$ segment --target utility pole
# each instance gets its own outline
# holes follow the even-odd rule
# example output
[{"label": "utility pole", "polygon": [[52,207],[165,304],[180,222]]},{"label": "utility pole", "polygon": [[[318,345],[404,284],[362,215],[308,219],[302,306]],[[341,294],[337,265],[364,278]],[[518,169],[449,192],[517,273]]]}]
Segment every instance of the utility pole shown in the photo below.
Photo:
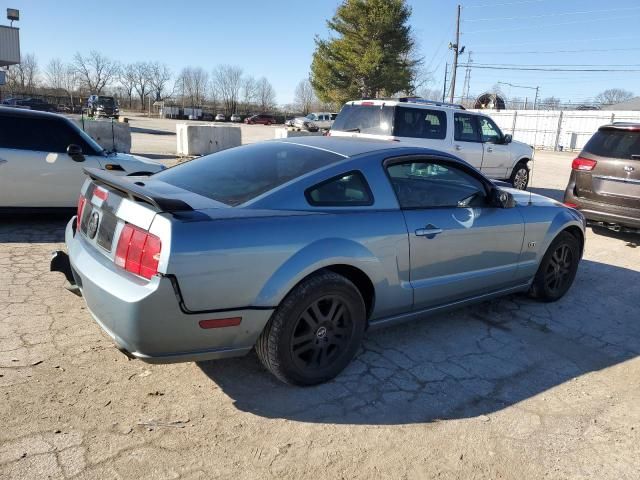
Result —
[{"label": "utility pole", "polygon": [[468,53],[468,57],[463,87],[462,100],[461,104],[469,100],[470,81],[471,75],[471,68],[470,64],[472,63],[472,53],[470,50]]},{"label": "utility pole", "polygon": [[538,98],[539,92],[539,87],[536,87],[536,92],[535,96],[533,109],[536,110]]},{"label": "utility pole", "polygon": [[445,102],[446,92],[447,79],[448,71],[448,63],[446,63],[445,67],[444,80],[443,87],[442,102]]},{"label": "utility pole", "polygon": [[451,84],[450,99],[450,103],[453,103],[454,101],[456,82],[456,76],[458,64],[458,57],[460,52],[464,50],[464,46],[461,51],[459,46],[460,34],[460,27],[461,5],[457,5],[456,35],[455,44],[450,44],[450,48],[454,50],[454,60],[452,70]]}]

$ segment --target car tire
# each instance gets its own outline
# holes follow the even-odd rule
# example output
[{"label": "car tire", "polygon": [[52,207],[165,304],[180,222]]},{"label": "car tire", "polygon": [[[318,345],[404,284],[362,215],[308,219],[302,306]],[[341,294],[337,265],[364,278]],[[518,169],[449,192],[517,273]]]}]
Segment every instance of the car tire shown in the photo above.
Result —
[{"label": "car tire", "polygon": [[285,298],[273,314],[256,343],[256,352],[264,366],[280,380],[289,384],[305,386],[323,383],[335,377],[347,366],[355,355],[363,338],[366,324],[366,310],[363,298],[353,283],[341,275],[328,271],[321,271],[298,284]]},{"label": "car tire", "polygon": [[527,165],[527,161],[520,161],[514,168],[510,177],[509,181],[514,188],[521,190],[526,190],[530,179],[530,174],[529,169]]},{"label": "car tire", "polygon": [[580,248],[579,241],[571,234],[565,231],[560,233],[553,241],[545,253],[534,278],[532,285],[529,291],[530,296],[544,302],[552,302],[557,300],[564,296],[574,281],[580,258]]}]

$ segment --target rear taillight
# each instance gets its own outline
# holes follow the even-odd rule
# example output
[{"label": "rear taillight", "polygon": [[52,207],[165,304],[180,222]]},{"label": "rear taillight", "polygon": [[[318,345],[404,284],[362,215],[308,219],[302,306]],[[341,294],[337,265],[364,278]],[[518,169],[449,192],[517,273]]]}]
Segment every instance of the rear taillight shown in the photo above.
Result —
[{"label": "rear taillight", "polygon": [[158,237],[144,230],[129,224],[125,224],[120,235],[116,249],[115,258],[115,264],[124,269],[130,272],[148,279],[157,273],[158,266],[161,248],[161,242]]},{"label": "rear taillight", "polygon": [[587,171],[591,171],[596,166],[597,162],[595,160],[587,159],[582,157],[578,157],[572,161],[572,170]]},{"label": "rear taillight", "polygon": [[573,209],[577,208],[578,205],[574,203],[568,202],[564,202],[564,205],[570,208],[575,208]]},{"label": "rear taillight", "polygon": [[82,215],[86,202],[86,198],[82,195],[80,195],[78,199],[77,206],[77,210],[76,227],[79,228]]}]

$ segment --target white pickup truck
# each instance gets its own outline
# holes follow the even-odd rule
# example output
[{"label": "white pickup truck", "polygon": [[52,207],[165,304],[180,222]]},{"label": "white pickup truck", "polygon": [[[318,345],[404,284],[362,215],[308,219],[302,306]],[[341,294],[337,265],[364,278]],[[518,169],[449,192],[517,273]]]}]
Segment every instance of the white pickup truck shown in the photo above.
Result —
[{"label": "white pickup truck", "polygon": [[312,112],[304,117],[297,117],[293,119],[292,126],[301,129],[311,131],[326,130],[330,129],[337,114],[328,112]]},{"label": "white pickup truck", "polygon": [[405,97],[394,99],[383,99],[351,101],[344,105],[331,128],[330,136],[348,136],[394,140],[450,153],[466,161],[490,178],[504,180],[510,183],[516,188],[523,190],[528,186],[533,155],[533,147],[520,142],[513,141],[511,135],[504,135],[490,117],[482,114],[465,110],[462,106],[437,102],[414,97]]}]

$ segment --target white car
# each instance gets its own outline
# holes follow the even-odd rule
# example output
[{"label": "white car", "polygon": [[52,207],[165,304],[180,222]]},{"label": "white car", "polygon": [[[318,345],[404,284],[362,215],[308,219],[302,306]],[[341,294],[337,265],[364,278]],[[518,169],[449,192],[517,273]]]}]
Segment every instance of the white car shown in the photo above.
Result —
[{"label": "white car", "polygon": [[220,113],[215,116],[215,121],[219,121],[222,122],[226,121],[226,118],[224,114],[223,114]]},{"label": "white car", "polygon": [[396,99],[362,100],[349,102],[343,106],[330,131],[330,136],[349,136],[393,140],[446,152],[464,160],[490,178],[508,181],[516,188],[525,190],[529,182],[529,174],[533,157],[533,148],[525,143],[513,141],[512,136],[503,134],[490,117],[482,114],[465,110],[462,106],[437,102],[414,97],[406,97]]},{"label": "white car", "polygon": [[312,112],[304,117],[297,117],[293,119],[293,127],[311,131],[326,130],[330,129],[333,123],[333,119],[336,115],[329,112]]},{"label": "white car", "polygon": [[164,169],[163,164],[138,156],[120,153],[108,153],[89,136],[68,119],[60,115],[35,111],[0,107],[0,210],[67,208],[75,208],[78,198],[78,193],[85,179],[84,168],[99,168],[123,175],[148,175]]},{"label": "white car", "polygon": [[241,116],[237,114],[232,114],[230,118],[230,121],[236,123],[241,122],[242,120]]}]

